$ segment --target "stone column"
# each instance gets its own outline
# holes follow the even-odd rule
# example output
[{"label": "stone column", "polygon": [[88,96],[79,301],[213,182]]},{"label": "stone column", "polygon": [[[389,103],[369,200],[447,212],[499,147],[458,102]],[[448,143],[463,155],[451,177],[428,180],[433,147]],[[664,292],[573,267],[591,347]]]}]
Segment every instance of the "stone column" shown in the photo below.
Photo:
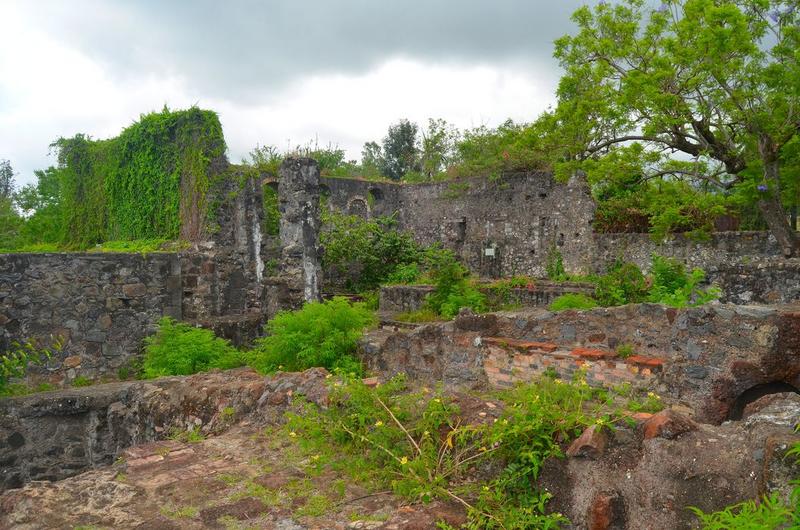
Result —
[{"label": "stone column", "polygon": [[280,224],[281,255],[279,276],[285,283],[286,288],[279,302],[280,309],[299,308],[305,302],[320,301],[321,272],[319,240],[320,224],[320,174],[317,162],[309,158],[288,157],[283,162],[279,170],[278,194],[281,215]]}]

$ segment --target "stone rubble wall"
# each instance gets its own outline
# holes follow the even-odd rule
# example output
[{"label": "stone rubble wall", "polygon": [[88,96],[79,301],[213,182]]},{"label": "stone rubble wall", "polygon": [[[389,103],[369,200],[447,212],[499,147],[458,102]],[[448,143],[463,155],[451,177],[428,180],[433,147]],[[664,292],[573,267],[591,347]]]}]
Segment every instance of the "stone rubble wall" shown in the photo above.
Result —
[{"label": "stone rubble wall", "polygon": [[[723,301],[739,303],[788,303],[800,299],[800,267],[783,260],[776,240],[767,232],[717,232],[706,241],[695,241],[680,234],[658,243],[648,234],[602,234],[591,231],[595,207],[587,186],[577,178],[566,184],[556,183],[548,173],[525,173],[505,176],[496,180],[476,178],[448,182],[417,184],[386,183],[354,179],[321,178],[322,194],[329,210],[369,217],[394,216],[400,229],[410,231],[421,244],[439,243],[455,252],[474,273],[486,279],[524,275],[545,278],[547,258],[551,248],[559,249],[567,273],[603,273],[617,260],[633,262],[645,271],[650,270],[652,254],[676,258],[690,267],[706,269],[708,279],[723,287]],[[345,283],[347,271],[340,271],[326,280],[336,285]]]},{"label": "stone rubble wall", "polygon": [[[702,420],[717,423],[726,419],[737,399],[746,391],[758,385],[781,382],[800,388],[800,313],[792,306],[739,306],[718,304],[680,310],[654,304],[632,304],[627,306],[555,313],[541,310],[479,315],[464,311],[454,321],[420,326],[412,330],[384,328],[366,335],[362,342],[362,355],[369,368],[388,374],[405,372],[414,380],[439,381],[451,386],[467,387],[479,385],[505,386],[530,379],[554,370],[560,378],[569,378],[579,368],[586,369],[589,384],[609,387],[627,382],[666,395],[695,409]],[[616,352],[621,345],[629,345],[635,353],[624,360]]]},{"label": "stone rubble wall", "polygon": [[163,315],[181,319],[181,262],[176,254],[158,253],[146,255],[130,254],[54,253],[50,254],[0,254],[0,352],[9,349],[15,341],[34,339],[42,346],[52,346],[57,337],[63,344],[63,348],[53,356],[46,366],[32,369],[37,378],[53,383],[71,380],[80,375],[86,377],[117,376],[117,370],[131,362],[140,350],[142,339],[154,331],[154,325]]},{"label": "stone rubble wall", "polygon": [[205,435],[219,433],[246,418],[252,423],[261,424],[280,421],[286,408],[298,397],[323,405],[326,399],[325,370],[317,368],[297,373],[285,373],[264,377],[249,369],[204,373],[186,377],[168,377],[149,381],[121,382],[0,400],[0,491],[21,486],[33,480],[59,480],[93,468],[111,464],[124,449],[141,443],[164,439],[173,434],[193,430]]},{"label": "stone rubble wall", "polygon": [[[544,280],[538,280],[523,288],[509,288],[506,292],[486,286],[479,286],[479,290],[485,295],[490,306],[535,307],[546,307],[556,298],[567,293],[580,293],[590,295],[595,291],[592,285],[573,282],[552,282]],[[379,308],[381,312],[391,313],[415,311],[423,308],[427,296],[434,290],[434,286],[422,285],[392,285],[380,287]]]}]

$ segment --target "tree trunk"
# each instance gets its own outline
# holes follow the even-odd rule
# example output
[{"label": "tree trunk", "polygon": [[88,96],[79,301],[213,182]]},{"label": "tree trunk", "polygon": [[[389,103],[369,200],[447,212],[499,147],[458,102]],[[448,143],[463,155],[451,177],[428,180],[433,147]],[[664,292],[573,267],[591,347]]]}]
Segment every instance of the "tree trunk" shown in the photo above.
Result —
[{"label": "tree trunk", "polygon": [[780,172],[777,148],[771,138],[763,136],[759,140],[759,148],[763,164],[764,180],[769,185],[767,189],[761,192],[761,197],[757,204],[770,230],[775,237],[785,257],[797,256],[800,243],[797,233],[789,223],[787,214],[780,200]]}]

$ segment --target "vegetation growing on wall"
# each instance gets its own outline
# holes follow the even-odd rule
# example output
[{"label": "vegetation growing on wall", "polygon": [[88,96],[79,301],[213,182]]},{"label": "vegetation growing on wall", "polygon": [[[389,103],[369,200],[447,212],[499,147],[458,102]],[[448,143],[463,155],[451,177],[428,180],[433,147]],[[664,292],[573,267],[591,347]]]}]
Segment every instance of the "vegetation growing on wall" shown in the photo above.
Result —
[{"label": "vegetation growing on wall", "polygon": [[20,247],[46,243],[68,248],[82,248],[106,241],[119,240],[197,238],[205,225],[209,207],[207,197],[214,171],[212,163],[224,159],[226,147],[220,123],[215,113],[194,108],[182,111],[165,110],[141,116],[139,121],[124,129],[118,137],[105,140],[94,140],[82,134],[56,140],[52,146],[57,154],[58,165],[36,173],[37,183],[25,187],[15,195],[17,206],[29,216],[19,229],[17,238],[10,247]]}]

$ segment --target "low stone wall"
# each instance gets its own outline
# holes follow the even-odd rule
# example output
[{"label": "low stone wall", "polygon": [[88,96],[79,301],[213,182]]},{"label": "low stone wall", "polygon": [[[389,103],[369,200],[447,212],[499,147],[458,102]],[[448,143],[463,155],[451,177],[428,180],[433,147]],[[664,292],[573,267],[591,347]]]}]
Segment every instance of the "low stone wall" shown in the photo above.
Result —
[{"label": "low stone wall", "polygon": [[0,254],[0,352],[9,348],[13,341],[35,339],[44,345],[51,345],[57,337],[63,342],[63,349],[52,358],[46,367],[32,370],[54,384],[80,376],[93,378],[106,375],[115,376],[118,368],[127,364],[139,352],[142,338],[152,332],[158,319],[166,315],[181,319],[181,279],[180,262],[177,255],[157,253],[147,255],[131,254],[54,253],[50,254]]},{"label": "low stone wall", "polygon": [[111,464],[122,450],[133,445],[165,438],[173,432],[195,429],[204,434],[221,432],[246,416],[253,422],[278,421],[294,397],[302,395],[309,401],[322,403],[326,392],[325,379],[326,372],[322,369],[312,369],[305,372],[277,374],[266,378],[249,369],[239,369],[233,371],[199,374],[187,377],[173,377],[147,381],[113,383],[83,388],[44,393],[18,398],[0,399],[0,491],[19,487],[32,480],[57,480],[77,474],[88,469]]},{"label": "low stone wall", "polygon": [[[519,288],[499,289],[486,286],[478,288],[487,298],[488,303],[493,307],[505,306],[532,307],[546,307],[556,298],[567,293],[575,293],[590,294],[594,293],[594,287],[588,284],[569,282],[553,282],[545,280],[537,280],[527,287]],[[402,312],[415,311],[422,308],[426,297],[434,290],[434,286],[422,285],[393,285],[380,288],[380,296],[379,309],[384,312]]]},{"label": "low stone wall", "polygon": [[712,234],[709,240],[695,241],[681,234],[676,234],[666,241],[657,242],[648,234],[593,234],[594,251],[591,263],[593,272],[604,272],[609,265],[620,259],[637,265],[644,271],[650,270],[652,254],[676,258],[691,268],[699,267],[708,270],[727,266],[731,264],[771,257],[780,257],[782,253],[774,237],[768,232],[718,232]]},{"label": "low stone wall", "polygon": [[709,280],[718,286],[722,293],[721,302],[740,304],[778,304],[795,303],[800,301],[800,260],[794,259],[757,260],[713,268],[707,271]]},{"label": "low stone wall", "polygon": [[[566,379],[578,368],[586,369],[590,384],[608,386],[629,382],[669,396],[695,409],[699,418],[716,423],[725,420],[736,402],[744,392],[759,385],[780,382],[800,388],[800,314],[791,306],[751,306],[715,305],[679,310],[654,304],[633,304],[619,307],[555,313],[541,310],[498,315],[473,315],[465,311],[453,322],[430,324],[410,330],[383,329],[367,335],[362,343],[363,358],[371,368],[390,374],[404,371],[414,380],[438,381],[457,386],[488,385],[503,386],[536,377],[550,368]],[[629,345],[636,355],[623,360],[616,352],[620,345]]]}]

